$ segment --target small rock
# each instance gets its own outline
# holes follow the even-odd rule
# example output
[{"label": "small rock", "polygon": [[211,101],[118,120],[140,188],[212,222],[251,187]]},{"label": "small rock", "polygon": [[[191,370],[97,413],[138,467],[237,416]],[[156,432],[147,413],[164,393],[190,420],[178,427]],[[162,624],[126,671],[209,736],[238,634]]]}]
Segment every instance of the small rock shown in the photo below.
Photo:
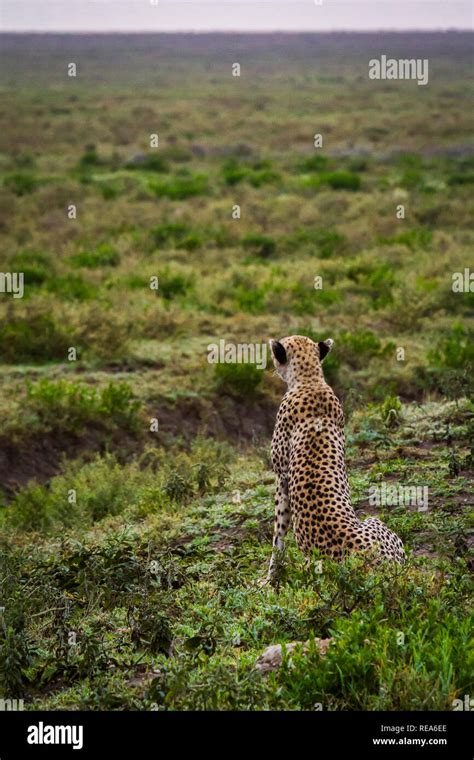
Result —
[{"label": "small rock", "polygon": [[148,155],[145,153],[136,153],[138,154],[134,154],[130,161],[128,163],[135,165],[140,165],[145,163],[148,159]]},{"label": "small rock", "polygon": [[191,143],[191,151],[194,156],[199,158],[203,158],[207,155],[207,151],[205,147],[197,143],[193,143],[192,145]]},{"label": "small rock", "polygon": [[[257,660],[255,666],[258,671],[264,675],[271,671],[278,670],[282,663],[282,644],[268,646]],[[301,647],[303,652],[308,652],[310,641],[304,642],[294,642],[284,645],[287,653],[291,655],[297,647]],[[320,655],[323,656],[327,653],[328,648],[333,639],[331,638],[324,639],[316,638],[314,641],[316,646],[319,650]]]}]

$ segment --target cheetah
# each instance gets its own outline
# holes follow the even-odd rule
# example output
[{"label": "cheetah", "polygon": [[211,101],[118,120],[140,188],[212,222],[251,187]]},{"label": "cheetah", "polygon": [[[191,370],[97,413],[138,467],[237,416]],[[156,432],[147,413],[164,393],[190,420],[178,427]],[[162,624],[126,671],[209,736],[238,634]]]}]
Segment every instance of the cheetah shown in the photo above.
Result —
[{"label": "cheetah", "polygon": [[279,559],[284,552],[284,539],[291,521],[299,549],[308,556],[315,547],[325,556],[339,560],[349,552],[369,550],[379,559],[390,559],[402,564],[406,557],[401,539],[375,517],[360,521],[352,506],[345,465],[344,417],[341,404],[331,388],[324,379],[322,362],[333,346],[333,339],[316,342],[305,336],[292,336],[270,342],[273,361],[277,373],[287,385],[287,391],[282,400],[277,415],[272,441],[272,463],[277,479],[273,548],[268,574],[267,582],[274,582]]}]

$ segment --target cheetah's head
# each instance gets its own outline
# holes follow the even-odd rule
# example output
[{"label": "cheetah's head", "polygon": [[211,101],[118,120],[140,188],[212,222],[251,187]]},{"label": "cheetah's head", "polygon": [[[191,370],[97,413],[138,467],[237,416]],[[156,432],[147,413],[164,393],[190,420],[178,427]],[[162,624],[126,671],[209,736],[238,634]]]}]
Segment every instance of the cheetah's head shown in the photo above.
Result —
[{"label": "cheetah's head", "polygon": [[323,376],[321,364],[333,346],[334,341],[330,338],[323,341],[315,342],[306,336],[289,336],[278,341],[274,340],[269,341],[272,353],[273,362],[277,373],[289,386],[300,380]]}]

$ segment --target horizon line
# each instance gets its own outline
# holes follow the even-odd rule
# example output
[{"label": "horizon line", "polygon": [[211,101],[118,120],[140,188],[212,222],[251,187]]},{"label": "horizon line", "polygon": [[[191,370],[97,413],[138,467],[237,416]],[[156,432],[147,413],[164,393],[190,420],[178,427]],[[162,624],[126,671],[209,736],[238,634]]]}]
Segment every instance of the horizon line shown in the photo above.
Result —
[{"label": "horizon line", "polygon": [[403,34],[408,33],[433,33],[462,32],[474,33],[474,29],[470,27],[442,27],[424,28],[414,27],[409,29],[392,27],[388,28],[381,27],[374,29],[329,29],[325,30],[311,29],[246,29],[214,29],[152,30],[146,29],[140,30],[134,29],[130,30],[88,29],[79,30],[73,29],[49,29],[45,30],[29,29],[16,29],[0,30],[0,35],[11,34],[35,34],[39,35],[58,34],[108,34],[112,35],[135,34],[193,34],[197,35],[212,34],[246,34],[250,35],[257,34],[336,34],[340,33],[345,34],[378,34],[382,32],[386,32]]}]

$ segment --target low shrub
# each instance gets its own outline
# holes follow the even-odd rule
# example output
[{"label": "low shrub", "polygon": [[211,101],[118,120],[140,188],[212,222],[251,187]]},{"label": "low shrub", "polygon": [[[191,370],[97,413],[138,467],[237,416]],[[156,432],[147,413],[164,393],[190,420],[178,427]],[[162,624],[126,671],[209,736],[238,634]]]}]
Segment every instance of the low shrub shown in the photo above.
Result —
[{"label": "low shrub", "polygon": [[118,514],[136,504],[142,496],[143,482],[146,477],[133,465],[124,467],[118,463],[114,456],[108,454],[103,457],[98,455],[90,462],[85,464],[77,460],[66,467],[63,473],[52,478],[49,486],[43,486],[33,483],[24,488],[14,499],[6,510],[6,524],[11,527],[25,531],[39,531],[45,533],[71,528],[87,528],[104,517]]},{"label": "low shrub", "polygon": [[164,197],[173,200],[182,200],[201,195],[205,195],[209,192],[209,188],[207,175],[203,174],[181,174],[160,182],[154,182],[150,183],[150,188],[157,197]]},{"label": "low shrub", "polygon": [[361,186],[361,180],[358,174],[348,171],[341,170],[333,172],[320,174],[320,183],[329,185],[333,190],[341,190],[358,191]]},{"label": "low shrub", "polygon": [[280,179],[280,174],[272,168],[271,163],[267,160],[255,162],[251,165],[240,163],[236,158],[230,158],[224,164],[222,168],[222,176],[226,185],[233,186],[245,180],[254,187],[258,188],[266,184],[275,182]]},{"label": "low shrub", "polygon": [[120,262],[120,255],[113,246],[107,243],[103,243],[98,245],[95,249],[85,250],[73,255],[70,259],[71,264],[76,267],[93,268],[99,268],[105,266],[117,266]]},{"label": "low shrub", "polygon": [[449,333],[439,341],[437,347],[428,352],[428,358],[432,365],[445,369],[449,369],[460,370],[465,369],[469,370],[474,369],[474,334],[461,324],[454,325]]},{"label": "low shrub", "polygon": [[266,259],[270,258],[276,251],[277,245],[274,239],[262,234],[252,233],[243,237],[241,241],[242,247],[257,258]]},{"label": "low shrub", "polygon": [[162,296],[167,301],[171,301],[179,297],[184,296],[189,292],[192,287],[192,280],[187,276],[178,272],[173,272],[166,268],[159,276],[159,284],[158,295]]},{"label": "low shrub", "polygon": [[433,237],[433,233],[430,229],[423,228],[412,229],[390,238],[379,238],[378,242],[384,245],[400,244],[405,245],[412,250],[419,248],[426,249],[431,245]]},{"label": "low shrub", "polygon": [[367,328],[353,332],[349,331],[343,331],[338,334],[336,344],[341,361],[346,363],[354,369],[361,369],[365,367],[372,358],[381,355],[382,351],[382,345],[380,340],[377,335]]},{"label": "low shrub", "polygon": [[214,372],[214,382],[216,390],[220,393],[226,393],[241,398],[250,398],[254,397],[263,379],[263,372],[253,364],[237,363],[220,363],[215,365]]},{"label": "low shrub", "polygon": [[99,166],[103,163],[98,154],[95,145],[91,144],[87,145],[82,155],[79,160],[79,167],[84,168],[95,167]]},{"label": "low shrub", "polygon": [[18,196],[22,196],[30,194],[34,192],[38,185],[38,182],[34,174],[24,171],[20,172],[14,172],[6,175],[4,179],[4,185]]},{"label": "low shrub", "polygon": [[179,243],[187,237],[190,231],[190,227],[186,224],[178,222],[172,223],[163,223],[156,226],[151,230],[151,234],[152,240],[155,246],[160,247],[164,246],[169,243],[171,243],[171,247],[179,247]]},{"label": "low shrub", "polygon": [[49,361],[66,359],[67,349],[71,344],[71,337],[66,326],[58,321],[55,316],[42,307],[28,307],[23,314],[8,313],[2,321],[2,328],[0,332],[0,361],[6,363],[43,363]]},{"label": "low shrub", "polygon": [[328,168],[329,160],[327,156],[316,154],[304,160],[298,165],[298,169],[303,172],[317,172],[324,171]]},{"label": "low shrub", "polygon": [[62,276],[56,275],[51,277],[46,281],[45,286],[46,290],[57,295],[64,300],[75,301],[88,301],[96,298],[98,293],[98,287],[95,285],[83,279],[80,275],[74,274],[67,274]]},{"label": "low shrub", "polygon": [[45,254],[37,252],[23,251],[13,256],[10,261],[11,270],[23,272],[24,277],[25,291],[26,296],[30,287],[43,284],[54,272],[52,262],[49,256]]},{"label": "low shrub", "polygon": [[137,430],[140,425],[139,415],[140,402],[136,400],[130,386],[125,383],[110,383],[101,390],[77,382],[64,380],[55,381],[43,378],[35,383],[29,382],[24,403],[24,413],[29,419],[33,427],[44,431],[61,430],[79,433],[89,426],[98,426],[104,428],[111,428],[118,426],[131,430]]}]

